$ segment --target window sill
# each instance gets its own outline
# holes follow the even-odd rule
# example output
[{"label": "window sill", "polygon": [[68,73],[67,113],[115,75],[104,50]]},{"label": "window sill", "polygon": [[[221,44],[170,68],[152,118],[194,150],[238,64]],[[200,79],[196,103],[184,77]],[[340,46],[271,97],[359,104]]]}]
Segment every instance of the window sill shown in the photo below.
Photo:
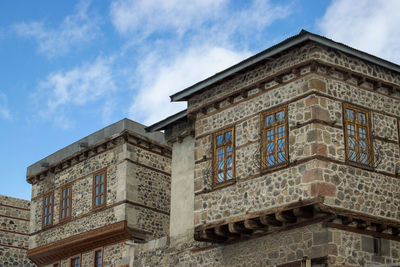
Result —
[{"label": "window sill", "polygon": [[290,164],[287,162],[283,162],[285,163],[281,163],[277,165],[271,166],[273,167],[268,167],[262,168],[260,172],[261,174],[265,174],[270,173],[283,168],[287,167]]},{"label": "window sill", "polygon": [[372,171],[376,170],[374,168],[374,167],[360,163],[348,160],[346,160],[346,164],[350,165],[351,166],[356,167],[367,170]]},{"label": "window sill", "polygon": [[231,185],[236,183],[236,179],[233,179],[223,182],[215,184],[213,184],[213,188],[211,189],[215,190],[219,189],[224,188]]}]

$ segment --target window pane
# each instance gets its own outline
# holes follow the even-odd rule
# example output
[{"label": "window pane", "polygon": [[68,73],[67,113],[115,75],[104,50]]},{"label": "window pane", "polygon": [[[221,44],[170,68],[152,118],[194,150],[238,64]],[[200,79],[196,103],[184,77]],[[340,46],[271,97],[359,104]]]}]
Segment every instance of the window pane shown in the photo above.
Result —
[{"label": "window pane", "polygon": [[100,198],[100,204],[103,204],[104,202],[104,195],[101,195]]},{"label": "window pane", "polygon": [[265,119],[265,125],[267,126],[271,126],[273,123],[273,119],[274,121],[273,115],[268,115]]},{"label": "window pane", "polygon": [[276,113],[276,122],[278,123],[284,121],[284,111],[279,111],[281,112]]},{"label": "window pane", "polygon": [[69,215],[69,208],[67,206],[66,211],[66,217],[70,216]]},{"label": "window pane", "polygon": [[229,131],[225,133],[225,142],[229,142],[232,141],[232,131]]},{"label": "window pane", "polygon": [[49,213],[53,212],[50,210],[52,210],[52,206],[51,205],[47,208],[49,208]]},{"label": "window pane", "polygon": [[44,225],[48,224],[47,223],[47,216],[45,216],[44,219]]},{"label": "window pane", "polygon": [[232,166],[232,157],[230,157],[226,159],[226,166],[227,168],[231,168]]},{"label": "window pane", "polygon": [[69,198],[67,198],[66,201],[67,205],[66,203],[66,206],[69,206]]},{"label": "window pane", "polygon": [[232,169],[228,169],[230,170],[227,170],[227,180],[228,180],[232,179],[233,175],[232,177]]},{"label": "window pane", "polygon": [[48,224],[52,223],[51,222],[51,216],[49,214],[48,219]]},{"label": "window pane", "polygon": [[267,133],[267,141],[275,140],[274,139],[274,130],[272,129],[270,130],[268,130]]},{"label": "window pane", "polygon": [[275,159],[274,155],[270,155],[267,157],[267,161],[268,165],[274,165],[275,163]]},{"label": "window pane", "polygon": [[223,182],[224,180],[224,173],[223,172],[219,172],[218,175],[218,182]]},{"label": "window pane", "polygon": [[354,137],[348,137],[348,141],[349,147],[354,149],[355,147],[355,145],[356,141]]},{"label": "window pane", "polygon": [[360,139],[359,144],[360,151],[366,151],[367,149],[366,142],[362,140],[361,141]]},{"label": "window pane", "polygon": [[366,124],[366,115],[363,113],[357,112],[358,118],[358,123],[365,124]]},{"label": "window pane", "polygon": [[281,151],[283,152],[278,152],[278,163],[286,162],[285,155],[285,151]]},{"label": "window pane", "polygon": [[99,182],[99,178],[97,174],[95,177],[95,184],[98,184]]},{"label": "window pane", "polygon": [[347,124],[348,134],[349,135],[355,135],[355,132],[354,125],[349,124],[348,126]]},{"label": "window pane", "polygon": [[62,198],[65,198],[65,189],[63,189],[62,192]]},{"label": "window pane", "polygon": [[218,159],[221,160],[223,159],[223,148],[219,148],[221,149],[218,149]]},{"label": "window pane", "polygon": [[369,163],[367,161],[367,154],[363,153],[360,153],[360,162],[364,164],[365,164]]},{"label": "window pane", "polygon": [[269,154],[274,152],[274,143],[273,142],[269,142],[267,145],[267,153]]},{"label": "window pane", "polygon": [[362,138],[366,138],[366,129],[361,127],[358,128],[359,132],[359,137]]},{"label": "window pane", "polygon": [[62,208],[66,207],[65,206],[65,199],[63,199],[62,202]]},{"label": "window pane", "polygon": [[67,188],[67,196],[71,195],[70,194],[70,190],[71,189]]},{"label": "window pane", "polygon": [[104,184],[101,184],[100,187],[100,193],[103,193],[104,189]]},{"label": "window pane", "polygon": [[222,160],[221,159],[218,163],[218,170],[223,170],[224,166],[224,161]]},{"label": "window pane", "polygon": [[279,139],[277,143],[277,150],[284,150],[285,148],[285,139]]},{"label": "window pane", "polygon": [[355,120],[355,115],[353,110],[347,109],[346,110],[346,115],[348,120],[353,121]]},{"label": "window pane", "polygon": [[49,199],[49,205],[52,201],[52,198],[50,194]]},{"label": "window pane", "polygon": [[101,176],[101,183],[105,182],[104,181],[104,173],[102,173]]},{"label": "window pane", "polygon": [[226,149],[226,156],[231,156],[232,154],[232,146],[227,146]]},{"label": "window pane", "polygon": [[218,146],[222,145],[223,141],[223,135],[219,135],[216,137],[217,143],[216,141],[217,145]]},{"label": "window pane", "polygon": [[354,161],[356,161],[356,152],[353,150],[349,150],[349,160]]},{"label": "window pane", "polygon": [[278,127],[278,131],[277,129],[278,133],[278,137],[283,137],[284,135],[284,126],[282,126]]},{"label": "window pane", "polygon": [[47,196],[46,198],[45,196],[45,206],[47,206],[48,200]]},{"label": "window pane", "polygon": [[62,210],[61,214],[61,218],[64,218],[64,210]]},{"label": "window pane", "polygon": [[99,205],[98,198],[98,196],[96,196],[95,199],[95,206]]},{"label": "window pane", "polygon": [[95,187],[95,195],[98,195],[99,193],[99,189],[97,185]]}]

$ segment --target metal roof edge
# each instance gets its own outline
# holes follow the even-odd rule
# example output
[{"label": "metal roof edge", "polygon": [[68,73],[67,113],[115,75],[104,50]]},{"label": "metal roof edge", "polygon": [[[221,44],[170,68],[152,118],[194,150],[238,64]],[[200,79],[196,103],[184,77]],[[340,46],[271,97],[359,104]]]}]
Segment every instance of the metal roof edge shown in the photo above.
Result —
[{"label": "metal roof edge", "polygon": [[353,55],[361,59],[383,67],[396,72],[400,72],[400,66],[391,62],[367,53],[348,46],[344,44],[334,41],[325,37],[303,30],[298,34],[293,36],[263,51],[240,62],[235,65],[197,83],[170,96],[171,102],[180,101],[185,101],[191,95],[201,90],[206,87],[211,85],[244,69],[267,58],[279,53],[305,41],[310,40],[328,47],[333,48],[348,54]]},{"label": "metal roof edge", "polygon": [[147,127],[144,129],[148,132],[151,132],[163,130],[170,125],[175,122],[187,116],[187,109],[181,111],[166,118],[165,119],[155,123],[154,124]]}]

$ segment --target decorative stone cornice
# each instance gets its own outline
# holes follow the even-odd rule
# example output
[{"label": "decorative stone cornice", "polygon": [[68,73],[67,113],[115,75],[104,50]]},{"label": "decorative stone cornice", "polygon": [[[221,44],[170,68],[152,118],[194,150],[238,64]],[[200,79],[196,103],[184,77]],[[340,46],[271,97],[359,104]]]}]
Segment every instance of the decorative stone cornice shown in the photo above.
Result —
[{"label": "decorative stone cornice", "polygon": [[[217,110],[222,107],[225,108],[236,104],[235,99],[238,97],[245,99],[249,97],[249,92],[256,89],[262,92],[271,90],[288,83],[300,77],[308,75],[311,73],[321,74],[331,76],[338,74],[344,82],[349,83],[362,89],[370,89],[364,85],[368,83],[372,84],[372,90],[376,91],[381,88],[386,88],[387,93],[385,94],[381,92],[380,93],[390,97],[396,92],[400,93],[400,85],[377,78],[370,75],[354,71],[350,69],[328,63],[319,59],[311,59],[296,65],[289,67],[252,84],[244,87],[234,92],[212,100],[201,106],[194,109],[188,109],[188,118],[195,118],[197,113],[207,114],[209,109]],[[224,101],[228,102],[223,105]],[[349,81],[357,81],[353,83]]]},{"label": "decorative stone cornice", "polygon": [[170,147],[166,145],[162,144],[151,139],[140,135],[128,130],[125,130],[117,135],[110,138],[108,138],[101,142],[91,146],[85,145],[81,145],[82,150],[56,163],[51,165],[47,164],[42,165],[43,170],[36,174],[31,176],[27,177],[27,181],[31,184],[36,184],[36,183],[49,178],[60,172],[77,164],[81,162],[97,155],[108,150],[112,149],[121,144],[125,142],[136,145],[144,149],[148,150],[170,157],[172,152]]}]

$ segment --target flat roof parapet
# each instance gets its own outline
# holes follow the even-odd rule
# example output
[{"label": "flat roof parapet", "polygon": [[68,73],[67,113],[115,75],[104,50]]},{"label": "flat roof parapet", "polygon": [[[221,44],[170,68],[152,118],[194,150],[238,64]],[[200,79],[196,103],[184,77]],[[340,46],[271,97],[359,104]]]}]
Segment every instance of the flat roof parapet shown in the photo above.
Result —
[{"label": "flat roof parapet", "polygon": [[90,147],[92,147],[114,138],[125,132],[132,132],[145,139],[149,139],[154,142],[166,147],[168,146],[164,138],[164,134],[160,132],[146,132],[146,126],[126,118],[121,120],[89,135],[71,144],[42,159],[28,167],[26,176],[29,183],[29,178],[39,174],[51,166],[53,166],[74,155]]}]

